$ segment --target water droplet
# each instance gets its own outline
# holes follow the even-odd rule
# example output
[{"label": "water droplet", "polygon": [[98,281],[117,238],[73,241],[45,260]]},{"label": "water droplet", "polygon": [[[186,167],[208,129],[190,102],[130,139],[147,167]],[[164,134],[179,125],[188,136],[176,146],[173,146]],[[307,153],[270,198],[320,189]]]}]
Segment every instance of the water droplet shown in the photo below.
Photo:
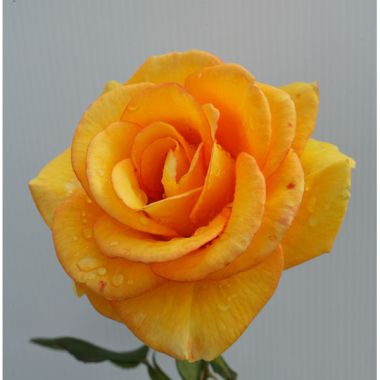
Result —
[{"label": "water droplet", "polygon": [[128,285],[132,285],[134,282],[135,281],[131,279],[130,278],[127,282]]},{"label": "water droplet", "polygon": [[218,304],[218,308],[222,311],[227,311],[230,307],[230,305],[228,304]]},{"label": "water droplet", "polygon": [[134,112],[132,111],[136,111],[139,107],[139,105],[135,102],[131,101],[128,105],[127,108],[128,110]]},{"label": "water droplet", "polygon": [[107,273],[107,269],[103,267],[101,269],[100,267],[97,271],[98,275],[102,276],[106,274]]},{"label": "water droplet", "polygon": [[342,195],[342,198],[345,200],[350,199],[351,194],[349,190],[345,190]]},{"label": "water droplet", "polygon": [[88,196],[86,200],[89,205],[90,203],[91,205],[92,201]]},{"label": "water droplet", "polygon": [[90,239],[93,235],[92,229],[90,228],[84,228],[83,230],[83,234],[86,239]]},{"label": "water droplet", "polygon": [[89,257],[85,257],[80,260],[79,260],[77,264],[80,270],[85,271],[90,271],[95,269],[99,267],[102,263],[98,260],[92,257],[88,256]]},{"label": "water droplet", "polygon": [[85,218],[83,218],[82,221],[83,224],[85,224],[89,221]]},{"label": "water droplet", "polygon": [[82,216],[86,216],[86,212],[83,211],[81,214]]},{"label": "water droplet", "polygon": [[114,246],[112,247],[119,245],[119,241],[112,241],[110,244],[110,246]]},{"label": "water droplet", "polygon": [[96,171],[99,176],[102,177],[103,177],[105,173],[104,170],[105,169],[100,168],[99,167]]},{"label": "water droplet", "polygon": [[65,183],[66,192],[69,194],[72,194],[74,189],[75,189],[76,186],[71,182],[66,182],[68,183]]},{"label": "water droplet", "polygon": [[96,277],[97,276],[93,273],[89,273],[87,276],[87,279],[90,280],[94,280]]},{"label": "water droplet", "polygon": [[121,286],[124,281],[124,276],[121,274],[117,274],[112,277],[112,284],[116,287]]},{"label": "water droplet", "polygon": [[78,239],[78,238],[75,234],[72,238],[73,241],[77,241]]}]

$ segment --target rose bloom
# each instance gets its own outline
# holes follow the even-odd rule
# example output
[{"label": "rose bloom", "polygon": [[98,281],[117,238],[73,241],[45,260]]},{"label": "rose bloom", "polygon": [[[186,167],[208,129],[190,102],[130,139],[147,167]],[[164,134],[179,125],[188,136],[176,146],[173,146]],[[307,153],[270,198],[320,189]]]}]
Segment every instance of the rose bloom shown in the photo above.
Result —
[{"label": "rose bloom", "polygon": [[179,359],[194,360],[212,360],[235,342],[275,292],[283,270],[330,251],[346,210],[350,194],[350,172],[355,163],[331,144],[310,139],[317,118],[319,95],[317,84],[299,82],[277,87],[257,82],[254,76],[238,64],[227,64],[207,52],[189,51],[150,57],[126,83],[108,82],[101,96],[90,105],[78,124],[70,147],[48,164],[29,185],[39,211],[51,230],[58,259],[80,293],[85,294],[98,312],[124,324],[148,346]]}]

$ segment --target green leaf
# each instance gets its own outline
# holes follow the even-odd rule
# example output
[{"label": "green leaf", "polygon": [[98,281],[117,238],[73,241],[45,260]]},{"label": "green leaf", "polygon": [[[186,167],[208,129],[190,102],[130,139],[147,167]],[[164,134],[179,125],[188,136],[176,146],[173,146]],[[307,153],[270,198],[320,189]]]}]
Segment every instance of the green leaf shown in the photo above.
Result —
[{"label": "green leaf", "polygon": [[143,346],[136,350],[127,352],[114,352],[97,346],[82,340],[70,337],[61,337],[52,339],[38,338],[32,339],[31,342],[52,349],[66,351],[72,355],[78,360],[87,363],[96,363],[105,361],[109,361],[115,365],[124,368],[132,368],[138,366],[141,362],[145,360],[149,349],[147,346]]},{"label": "green leaf", "polygon": [[231,369],[221,355],[219,357],[210,362],[212,369],[224,379],[229,380],[233,380],[237,379],[237,373]]},{"label": "green leaf", "polygon": [[197,380],[201,378],[201,373],[203,368],[205,364],[203,361],[199,361],[191,363],[185,360],[182,361],[176,360],[176,366],[178,371],[180,375],[183,380]]},{"label": "green leaf", "polygon": [[153,366],[149,365],[148,368],[148,372],[152,380],[171,380],[169,376],[160,368],[157,362],[154,353],[153,356]]}]

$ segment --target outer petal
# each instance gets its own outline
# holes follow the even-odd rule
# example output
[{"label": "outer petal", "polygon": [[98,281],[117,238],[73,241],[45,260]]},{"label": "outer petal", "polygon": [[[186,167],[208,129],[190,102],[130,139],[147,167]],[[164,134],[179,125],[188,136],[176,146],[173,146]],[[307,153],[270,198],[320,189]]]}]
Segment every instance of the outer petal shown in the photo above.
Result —
[{"label": "outer petal", "polygon": [[111,305],[111,302],[105,298],[96,294],[96,293],[86,290],[85,292],[88,299],[96,311],[106,317],[116,321],[118,322],[122,322],[122,321],[116,311]]},{"label": "outer petal", "polygon": [[198,228],[192,236],[176,238],[166,241],[153,239],[151,235],[140,233],[134,230],[126,228],[112,219],[105,215],[97,221],[94,231],[96,240],[101,250],[110,257],[119,257],[128,259],[133,261],[149,263],[154,262],[160,262],[175,259],[195,250],[208,243],[219,235],[223,230],[228,220],[230,213],[227,208],[217,216],[206,226]]},{"label": "outer petal", "polygon": [[174,231],[148,218],[145,214],[137,212],[128,207],[117,194],[113,186],[112,177],[114,166],[125,158],[130,156],[132,147],[133,141],[139,129],[136,125],[130,123],[120,122],[114,122],[95,136],[88,147],[87,164],[87,172],[90,190],[98,205],[102,207],[106,212],[119,221],[131,227],[142,231],[169,236],[176,236]]},{"label": "outer petal", "polygon": [[161,283],[161,279],[154,275],[148,266],[140,263],[134,263],[124,259],[112,259],[102,254],[96,244],[92,229],[95,222],[103,213],[94,203],[89,203],[85,194],[78,191],[72,195],[58,207],[55,213],[52,229],[54,242],[58,258],[68,275],[76,282],[82,284],[95,293],[110,299],[122,299],[140,294],[156,286]]},{"label": "outer petal", "polygon": [[221,60],[217,57],[205,51],[193,50],[184,52],[175,52],[157,56],[153,56],[148,59],[127,82],[129,84],[143,82],[162,83],[175,82],[183,85],[187,76],[205,67],[220,64]]},{"label": "outer petal", "polygon": [[72,169],[70,147],[47,164],[41,171],[38,176],[29,182],[29,187],[34,200],[41,215],[48,226],[51,226],[54,212],[58,205],[65,199],[72,194],[73,190],[81,187]]},{"label": "outer petal", "polygon": [[261,225],[248,248],[230,264],[221,270],[211,274],[208,279],[222,279],[248,269],[267,258],[278,246],[289,228],[297,212],[301,202],[304,189],[304,176],[302,167],[298,156],[294,151],[290,151],[279,167],[269,178],[266,183],[267,189],[265,209]]},{"label": "outer petal", "polygon": [[186,89],[202,104],[211,103],[221,112],[216,133],[217,141],[225,148],[235,156],[244,151],[254,156],[261,167],[263,165],[269,149],[271,133],[271,124],[269,104],[263,93],[257,85],[253,76],[241,66],[233,64],[225,64],[204,69],[188,77],[185,84]]},{"label": "outer petal", "polygon": [[262,174],[253,157],[245,153],[241,153],[236,160],[236,184],[234,198],[231,215],[228,223],[223,233],[209,245],[179,259],[168,262],[153,264],[152,267],[157,274],[169,279],[181,281],[188,281],[199,280],[204,278],[211,273],[221,269],[238,257],[249,245],[255,233],[260,226],[263,214],[265,201],[265,182]]},{"label": "outer petal", "polygon": [[78,125],[73,138],[72,147],[72,166],[78,178],[87,192],[89,193],[89,188],[86,173],[86,163],[87,151],[89,144],[94,137],[112,123],[119,121],[127,105],[133,96],[145,89],[153,85],[145,83],[128,86],[116,86],[113,90],[109,90],[94,101],[83,115]]},{"label": "outer petal", "polygon": [[263,171],[265,176],[268,177],[279,165],[286,155],[293,141],[295,135],[296,117],[295,105],[290,96],[284,90],[264,84],[258,84],[261,89],[264,93],[269,102],[272,120],[272,131],[270,149]]},{"label": "outer petal", "polygon": [[339,152],[337,148],[331,144],[310,140],[307,144],[301,159],[305,172],[305,192],[300,209],[294,221],[282,242],[284,250],[285,264],[287,268],[294,266],[319,255],[330,251],[346,211],[350,195],[350,173],[354,163],[350,158]]},{"label": "outer petal", "polygon": [[288,92],[295,104],[297,116],[295,136],[292,147],[298,154],[301,154],[307,141],[314,129],[317,117],[319,104],[319,90],[316,82],[312,83],[295,82],[281,87],[281,89]]},{"label": "outer petal", "polygon": [[222,281],[203,281],[192,283],[185,283],[169,282],[142,296],[119,302],[112,303],[121,318],[137,337],[154,349],[165,353],[181,360],[195,361],[202,359],[209,361],[215,358],[237,340],[252,320],[269,300],[276,288],[280,278],[283,265],[282,252],[279,250],[258,266]]}]

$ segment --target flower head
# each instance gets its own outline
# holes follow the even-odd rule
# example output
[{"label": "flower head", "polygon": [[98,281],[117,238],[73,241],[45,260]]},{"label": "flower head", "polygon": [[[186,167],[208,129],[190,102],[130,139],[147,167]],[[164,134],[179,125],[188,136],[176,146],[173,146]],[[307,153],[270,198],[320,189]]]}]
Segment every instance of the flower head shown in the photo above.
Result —
[{"label": "flower head", "polygon": [[220,59],[206,52],[190,51],[150,57],[125,84],[109,81],[102,95],[91,104],[77,126],[71,147],[47,165],[30,184],[32,195],[44,219],[51,228],[58,258],[66,272],[99,312],[126,325],[146,344],[179,359],[196,360],[212,360],[236,340],[274,293],[283,269],[296,265],[330,250],[346,210],[349,197],[351,160],[332,145],[310,139],[317,116],[319,95],[316,83],[293,83],[279,88],[260,83],[240,65],[223,63]]}]

